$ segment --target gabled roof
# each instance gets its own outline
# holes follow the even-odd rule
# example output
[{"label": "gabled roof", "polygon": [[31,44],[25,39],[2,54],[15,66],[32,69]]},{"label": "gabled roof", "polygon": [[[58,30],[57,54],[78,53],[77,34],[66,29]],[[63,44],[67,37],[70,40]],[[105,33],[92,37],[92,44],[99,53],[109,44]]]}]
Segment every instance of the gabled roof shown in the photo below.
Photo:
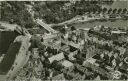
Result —
[{"label": "gabled roof", "polygon": [[63,66],[68,67],[74,66],[73,65],[73,63],[69,62],[71,61],[66,60],[65,59],[62,63]]},{"label": "gabled roof", "polygon": [[51,63],[56,60],[59,61],[65,58],[63,53],[59,53],[59,54],[53,56],[49,58],[48,58],[50,62]]}]

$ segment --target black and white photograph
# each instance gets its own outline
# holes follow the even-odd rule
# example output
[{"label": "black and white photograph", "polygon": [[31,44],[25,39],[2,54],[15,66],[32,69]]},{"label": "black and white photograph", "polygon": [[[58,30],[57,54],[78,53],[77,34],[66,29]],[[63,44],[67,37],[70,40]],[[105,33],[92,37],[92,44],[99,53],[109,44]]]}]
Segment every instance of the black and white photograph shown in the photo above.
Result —
[{"label": "black and white photograph", "polygon": [[0,81],[87,81],[92,80],[96,81],[103,80],[128,80],[128,0],[63,0],[36,0],[25,1],[17,0],[15,1],[3,0],[0,3]]}]

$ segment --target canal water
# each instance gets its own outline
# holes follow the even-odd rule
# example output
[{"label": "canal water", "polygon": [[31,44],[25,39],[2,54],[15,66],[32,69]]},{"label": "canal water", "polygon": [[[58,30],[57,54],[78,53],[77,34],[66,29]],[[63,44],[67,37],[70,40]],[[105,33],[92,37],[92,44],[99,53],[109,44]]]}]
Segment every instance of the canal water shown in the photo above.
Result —
[{"label": "canal water", "polygon": [[10,69],[14,62],[16,58],[16,55],[19,51],[21,44],[22,43],[16,42],[11,44],[9,49],[8,49],[7,53],[4,58],[0,64],[0,74],[6,74]]}]

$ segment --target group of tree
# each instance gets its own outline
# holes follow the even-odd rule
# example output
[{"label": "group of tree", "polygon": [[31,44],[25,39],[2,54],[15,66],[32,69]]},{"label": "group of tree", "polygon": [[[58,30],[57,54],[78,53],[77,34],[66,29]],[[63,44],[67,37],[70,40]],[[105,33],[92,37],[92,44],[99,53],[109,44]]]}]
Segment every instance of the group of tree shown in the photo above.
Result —
[{"label": "group of tree", "polygon": [[117,9],[115,8],[116,9],[108,8],[110,9],[104,8],[99,11],[97,12],[101,13],[114,14],[126,14],[128,12],[127,8],[122,9],[122,8]]},{"label": "group of tree", "polygon": [[30,14],[27,10],[27,7],[24,5],[29,3],[25,2],[19,1],[4,1],[2,2],[1,3],[1,21],[6,21],[10,23],[15,23],[23,27],[29,27],[27,28],[33,27],[35,23],[34,23]]},{"label": "group of tree", "polygon": [[34,18],[39,18],[43,19],[47,23],[59,23],[70,19],[76,16],[77,15],[81,15],[85,13],[85,12],[89,12],[100,9],[100,6],[96,5],[99,3],[96,1],[88,1],[80,0],[82,1],[78,1],[74,3],[72,3],[69,1],[42,1],[34,2],[36,1],[28,2],[16,1],[10,2],[12,1],[6,1],[2,2],[1,7],[1,19],[2,21],[6,21],[11,23],[15,23],[22,26],[26,27],[30,27],[29,28],[34,26],[36,24],[33,21],[33,20],[30,13],[28,12],[26,4],[28,4],[32,6],[32,10],[34,11]]}]

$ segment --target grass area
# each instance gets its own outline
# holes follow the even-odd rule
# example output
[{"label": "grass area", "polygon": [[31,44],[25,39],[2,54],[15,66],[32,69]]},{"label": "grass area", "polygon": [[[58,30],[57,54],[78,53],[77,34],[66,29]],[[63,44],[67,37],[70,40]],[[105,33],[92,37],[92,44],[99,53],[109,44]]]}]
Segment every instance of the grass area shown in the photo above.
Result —
[{"label": "grass area", "polygon": [[5,81],[6,79],[6,75],[0,75],[0,81]]},{"label": "grass area", "polygon": [[128,27],[128,20],[117,20],[113,22],[109,21],[105,21],[105,22],[98,21],[86,22],[74,24],[72,25],[75,26],[77,28],[91,28],[97,25],[102,25],[110,27],[125,27],[123,28]]},{"label": "grass area", "polygon": [[127,8],[128,10],[128,1],[127,0],[123,1],[125,0],[122,1],[120,0],[116,0],[112,5],[103,5],[103,7],[115,9],[116,7],[117,9],[122,8],[122,9]]}]

